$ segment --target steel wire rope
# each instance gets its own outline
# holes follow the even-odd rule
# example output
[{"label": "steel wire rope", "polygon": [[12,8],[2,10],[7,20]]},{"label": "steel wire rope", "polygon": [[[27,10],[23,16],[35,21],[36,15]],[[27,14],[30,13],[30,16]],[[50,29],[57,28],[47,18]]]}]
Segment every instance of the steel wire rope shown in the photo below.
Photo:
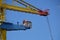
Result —
[{"label": "steel wire rope", "polygon": [[22,0],[19,0],[22,2],[26,4],[27,5],[28,5],[36,10],[40,10],[40,9],[26,2]]},{"label": "steel wire rope", "polygon": [[41,10],[36,7],[22,0],[18,1],[19,0],[13,0],[27,7],[30,6],[28,7],[32,8],[36,10]]},{"label": "steel wire rope", "polygon": [[48,26],[50,34],[51,40],[55,40],[53,38],[51,27],[49,21],[48,16],[46,16]]}]

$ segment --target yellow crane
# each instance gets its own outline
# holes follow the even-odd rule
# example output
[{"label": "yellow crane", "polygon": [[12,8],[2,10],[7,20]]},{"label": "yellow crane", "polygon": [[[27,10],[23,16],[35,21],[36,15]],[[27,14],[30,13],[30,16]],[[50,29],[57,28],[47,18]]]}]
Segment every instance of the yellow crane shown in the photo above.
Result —
[{"label": "yellow crane", "polygon": [[[23,0],[17,1],[19,0],[13,0],[15,1],[25,6],[26,6],[26,8],[18,6],[17,6],[6,4],[3,3],[3,0],[0,0],[0,21],[3,21],[1,22],[0,23],[0,25],[2,25],[2,24],[5,20],[5,13],[4,13],[6,9],[15,11],[24,12],[32,14],[35,14],[43,16],[47,16],[48,15],[48,11],[43,11],[39,9],[28,3]],[[1,29],[1,27],[0,28],[0,40],[6,40],[6,30]]]}]

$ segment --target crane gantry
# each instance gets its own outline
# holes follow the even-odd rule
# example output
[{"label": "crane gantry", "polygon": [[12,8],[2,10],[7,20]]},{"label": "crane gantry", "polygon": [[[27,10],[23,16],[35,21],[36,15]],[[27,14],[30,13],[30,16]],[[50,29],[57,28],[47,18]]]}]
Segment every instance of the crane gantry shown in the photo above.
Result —
[{"label": "crane gantry", "polygon": [[[17,25],[7,22],[5,22],[5,10],[11,10],[15,11],[24,12],[32,14],[35,14],[43,16],[47,16],[48,15],[48,11],[43,11],[28,3],[23,0],[17,1],[19,0],[13,0],[16,1],[18,3],[19,3],[25,6],[26,8],[18,6],[11,5],[4,3],[3,4],[3,0],[0,0],[0,40],[6,40],[6,31],[11,31],[16,29],[19,30],[30,29],[30,27],[25,27],[27,26],[20,27],[23,25]],[[32,23],[30,21],[26,21],[26,23]],[[12,27],[11,28],[11,26],[12,26]],[[15,28],[12,28],[13,27]]]}]

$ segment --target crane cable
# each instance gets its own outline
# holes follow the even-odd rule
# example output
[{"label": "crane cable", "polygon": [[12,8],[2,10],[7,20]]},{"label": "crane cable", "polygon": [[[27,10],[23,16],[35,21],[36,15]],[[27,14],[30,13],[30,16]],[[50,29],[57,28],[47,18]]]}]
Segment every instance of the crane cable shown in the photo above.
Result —
[{"label": "crane cable", "polygon": [[20,1],[16,0],[13,1],[19,2],[18,3],[23,5],[27,7],[28,6],[24,3]]},{"label": "crane cable", "polygon": [[24,3],[25,3],[25,4],[30,6],[31,7],[37,10],[41,10],[40,9],[30,4],[29,3],[22,0],[19,0]]},{"label": "crane cable", "polygon": [[49,30],[50,34],[51,40],[55,40],[53,38],[51,27],[49,21],[48,16],[46,16],[47,21]]},{"label": "crane cable", "polygon": [[26,2],[22,0],[18,1],[19,0],[13,0],[27,7],[30,6],[28,7],[32,8],[36,10],[40,10],[40,9]]}]

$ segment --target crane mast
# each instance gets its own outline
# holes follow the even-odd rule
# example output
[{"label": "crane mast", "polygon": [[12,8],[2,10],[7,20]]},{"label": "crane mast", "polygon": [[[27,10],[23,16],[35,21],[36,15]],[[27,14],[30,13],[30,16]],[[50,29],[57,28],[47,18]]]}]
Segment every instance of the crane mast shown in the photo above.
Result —
[{"label": "crane mast", "polygon": [[[6,30],[2,30],[0,27],[0,40],[6,40]],[[1,7],[0,7],[0,21],[2,20],[3,21],[5,21],[5,16],[4,11],[5,9]],[[2,0],[0,0],[0,5],[2,4]],[[0,22],[0,24],[1,25],[3,23]]]},{"label": "crane mast", "polygon": [[[43,16],[47,16],[48,14],[48,12],[46,11],[39,10],[39,9],[35,7],[30,4],[29,4],[26,2],[22,0],[20,0],[20,2],[17,0],[13,0],[15,1],[22,4],[26,6],[26,8],[18,6],[8,5],[10,4],[4,4],[2,0],[0,0],[0,21],[2,21],[4,22],[5,20],[5,12],[4,14],[5,10],[11,10],[15,11],[24,12],[32,14],[35,14]],[[6,30],[1,29],[1,26],[0,28],[0,40],[6,40]],[[1,25],[3,24],[0,22],[0,26]],[[31,7],[31,8],[30,9],[30,7]]]}]

